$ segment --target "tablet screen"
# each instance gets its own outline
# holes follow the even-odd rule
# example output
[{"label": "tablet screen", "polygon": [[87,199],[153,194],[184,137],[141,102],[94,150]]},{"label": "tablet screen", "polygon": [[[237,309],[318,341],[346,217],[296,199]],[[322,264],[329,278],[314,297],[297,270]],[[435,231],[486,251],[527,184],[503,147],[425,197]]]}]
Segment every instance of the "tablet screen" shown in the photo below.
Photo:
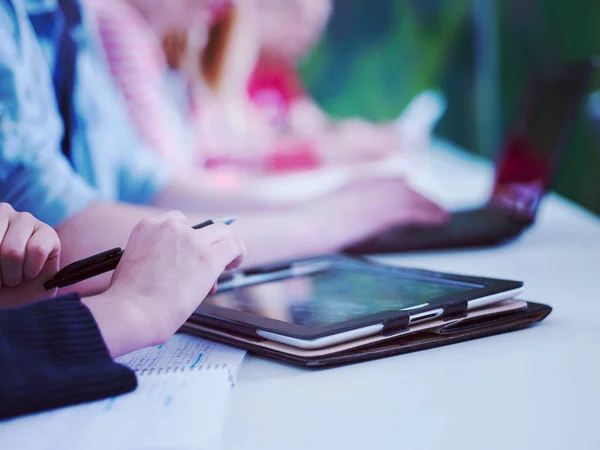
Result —
[{"label": "tablet screen", "polygon": [[385,311],[408,309],[424,305],[436,297],[468,291],[482,286],[474,284],[429,278],[417,278],[401,277],[332,268],[328,270],[311,275],[278,280],[256,285],[239,287],[207,297],[204,303],[308,327],[317,327],[329,325]]}]

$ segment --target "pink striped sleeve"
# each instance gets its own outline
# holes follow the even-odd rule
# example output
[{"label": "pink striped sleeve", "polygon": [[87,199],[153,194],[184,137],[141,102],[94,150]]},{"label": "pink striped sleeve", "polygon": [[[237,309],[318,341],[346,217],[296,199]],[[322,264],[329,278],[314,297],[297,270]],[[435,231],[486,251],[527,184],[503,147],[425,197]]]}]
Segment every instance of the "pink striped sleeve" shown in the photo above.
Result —
[{"label": "pink striped sleeve", "polygon": [[172,108],[164,91],[163,78],[167,66],[161,56],[159,44],[143,18],[130,6],[120,0],[87,0],[96,20],[100,36],[111,72],[124,97],[133,123],[144,142],[169,162],[177,162],[183,149],[176,148],[178,142],[172,116],[167,113]]}]

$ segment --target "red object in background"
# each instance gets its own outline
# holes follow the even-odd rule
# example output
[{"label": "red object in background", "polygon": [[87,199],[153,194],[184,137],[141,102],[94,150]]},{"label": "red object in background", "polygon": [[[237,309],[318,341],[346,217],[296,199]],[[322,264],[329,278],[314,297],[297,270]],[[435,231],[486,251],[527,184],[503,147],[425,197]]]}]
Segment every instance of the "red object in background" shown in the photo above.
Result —
[{"label": "red object in background", "polygon": [[257,157],[249,156],[245,158],[239,158],[227,156],[219,157],[209,157],[204,159],[204,167],[208,169],[217,169],[229,167],[241,168],[272,175],[277,174],[313,170],[321,167],[321,161],[319,156],[310,142],[306,141],[293,144],[289,146],[281,146],[261,157]]},{"label": "red object in background", "polygon": [[320,158],[313,145],[309,142],[300,142],[290,147],[286,147],[276,150],[265,158],[264,164],[264,168],[267,173],[274,173],[289,172],[309,170],[313,170],[319,168],[321,164]]},{"label": "red object in background", "polygon": [[510,139],[503,150],[501,158],[498,164],[492,202],[503,207],[522,219],[533,220],[540,201],[548,185],[552,167],[552,161],[547,155],[551,154],[551,149],[541,149],[521,135]]},{"label": "red object in background", "polygon": [[550,154],[552,150],[542,149],[538,148],[533,142],[529,141],[524,137],[513,137],[507,143],[502,152],[502,156],[499,162],[496,177],[496,185],[500,185],[508,183],[523,183],[537,181],[541,181],[545,186],[548,181],[551,171],[551,161],[546,155]]},{"label": "red object in background", "polygon": [[[248,95],[253,104],[265,115],[266,120],[274,127],[283,131],[287,125],[289,113],[292,105],[295,101],[306,96],[306,92],[296,66],[283,59],[262,57],[258,62],[247,86]],[[262,167],[265,172],[272,174],[277,173],[310,170],[320,167],[321,161],[313,143],[309,140],[304,140],[278,146],[263,159]]]},{"label": "red object in background", "polygon": [[283,127],[287,121],[289,111],[294,101],[305,96],[306,92],[296,67],[292,64],[282,59],[266,58],[261,58],[257,64],[248,84],[247,89],[250,100],[261,110],[265,112],[272,125],[279,127]]}]

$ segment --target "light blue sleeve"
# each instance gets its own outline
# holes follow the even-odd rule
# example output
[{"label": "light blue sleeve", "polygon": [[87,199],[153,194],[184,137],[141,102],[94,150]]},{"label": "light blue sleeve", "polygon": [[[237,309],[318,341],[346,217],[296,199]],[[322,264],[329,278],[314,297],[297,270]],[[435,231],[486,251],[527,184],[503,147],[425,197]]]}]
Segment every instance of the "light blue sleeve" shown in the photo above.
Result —
[{"label": "light blue sleeve", "polygon": [[16,210],[27,211],[52,226],[57,226],[96,200],[97,194],[81,177],[77,175],[59,150],[62,133],[62,123],[56,107],[51,78],[47,63],[21,3],[8,0],[0,0],[0,201],[10,203]]}]

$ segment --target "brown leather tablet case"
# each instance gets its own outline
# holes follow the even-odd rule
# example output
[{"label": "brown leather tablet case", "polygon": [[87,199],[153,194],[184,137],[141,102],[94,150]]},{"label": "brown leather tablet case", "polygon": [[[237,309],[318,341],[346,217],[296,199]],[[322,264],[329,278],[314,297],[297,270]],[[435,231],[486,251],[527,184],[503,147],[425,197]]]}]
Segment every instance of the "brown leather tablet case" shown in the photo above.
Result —
[{"label": "brown leather tablet case", "polygon": [[500,303],[442,319],[417,324],[390,335],[376,335],[316,350],[306,350],[264,339],[238,335],[222,329],[214,329],[195,323],[193,317],[184,325],[180,331],[230,345],[267,357],[293,364],[310,367],[319,367],[352,363],[418,351],[527,328],[545,319],[552,310],[551,306],[518,300],[507,300]]}]

